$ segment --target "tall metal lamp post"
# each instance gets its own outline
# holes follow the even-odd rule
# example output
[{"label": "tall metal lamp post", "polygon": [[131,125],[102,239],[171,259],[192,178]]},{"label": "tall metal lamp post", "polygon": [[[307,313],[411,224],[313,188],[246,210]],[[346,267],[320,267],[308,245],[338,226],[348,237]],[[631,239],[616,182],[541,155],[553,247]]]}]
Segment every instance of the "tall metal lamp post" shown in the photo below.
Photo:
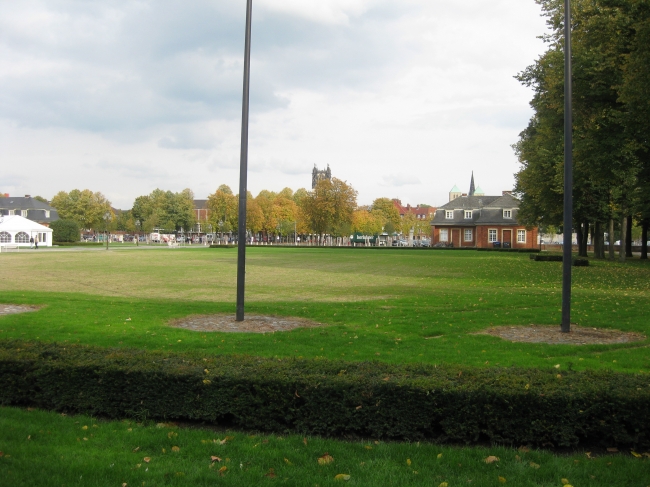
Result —
[{"label": "tall metal lamp post", "polygon": [[239,209],[238,235],[237,292],[236,321],[244,321],[244,316],[245,266],[246,244],[246,214],[247,190],[248,135],[249,101],[250,73],[250,51],[252,0],[247,0],[245,39],[244,72],[243,85],[242,110],[242,119],[240,161]]},{"label": "tall metal lamp post", "polygon": [[109,241],[108,234],[108,224],[110,220],[111,216],[111,213],[107,211],[104,215],[105,227],[105,228],[106,250],[108,250],[108,239]]},{"label": "tall metal lamp post", "polygon": [[570,332],[571,314],[571,289],[572,255],[572,217],[573,209],[572,186],[573,173],[572,168],[572,71],[571,48],[571,13],[570,0],[564,0],[564,53],[565,57],[564,62],[565,69],[564,90],[565,103],[564,110],[564,217],[563,224],[564,228],[563,247],[563,271],[562,294],[562,316],[561,331],[566,333]]}]

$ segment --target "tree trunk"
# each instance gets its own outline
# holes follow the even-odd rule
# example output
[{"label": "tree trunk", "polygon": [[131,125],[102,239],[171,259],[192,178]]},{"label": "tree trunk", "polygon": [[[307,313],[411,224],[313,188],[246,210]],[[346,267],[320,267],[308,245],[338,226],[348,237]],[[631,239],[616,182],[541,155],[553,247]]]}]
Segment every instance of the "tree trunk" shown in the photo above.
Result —
[{"label": "tree trunk", "polygon": [[582,251],[583,233],[583,227],[581,223],[576,224],[576,229],[578,248],[578,255],[579,257],[583,257]]},{"label": "tree trunk", "polygon": [[623,216],[621,218],[620,244],[619,247],[619,262],[625,262],[626,258],[626,252],[625,250],[627,238],[626,239],[627,229],[627,217]]},{"label": "tree trunk", "polygon": [[594,255],[595,259],[604,259],[604,245],[603,230],[602,223],[596,220],[593,230]]},{"label": "tree trunk", "polygon": [[614,259],[615,261],[614,242],[614,221],[613,217],[611,217],[609,223],[609,233],[608,237],[609,245],[608,250],[609,250],[608,254],[609,260],[613,261]]},{"label": "tree trunk", "polygon": [[625,249],[626,253],[626,257],[631,258],[633,257],[632,250],[632,227],[633,225],[632,216],[628,216],[627,219],[626,242]]},{"label": "tree trunk", "polygon": [[648,232],[649,220],[645,219],[642,223],[642,241],[641,258],[642,260],[646,260],[648,259],[647,250],[647,244]]},{"label": "tree trunk", "polygon": [[589,230],[589,222],[585,220],[583,224],[583,231],[582,240],[580,244],[579,256],[584,257],[588,257],[588,252]]}]

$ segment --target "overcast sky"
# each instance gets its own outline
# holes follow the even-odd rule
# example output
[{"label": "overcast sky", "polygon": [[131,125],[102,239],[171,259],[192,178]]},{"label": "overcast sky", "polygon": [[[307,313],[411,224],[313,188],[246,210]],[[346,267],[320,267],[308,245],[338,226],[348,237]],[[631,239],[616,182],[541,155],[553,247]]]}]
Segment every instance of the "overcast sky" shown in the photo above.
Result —
[{"label": "overcast sky", "polygon": [[[253,0],[249,166],[249,191],[310,188],[312,167],[330,165],[334,176],[347,181],[358,191],[360,205],[382,196],[400,198],[404,204],[444,204],[454,183],[467,192],[472,169],[478,186],[491,195],[512,188],[518,163],[511,147],[531,117],[531,91],[512,78],[540,55],[545,47],[537,37],[547,30],[535,0]],[[0,1],[0,193],[41,195],[50,199],[57,191],[86,188],[104,193],[117,208],[131,208],[134,198],[158,188],[175,191],[190,187],[197,198],[204,198],[223,183],[238,191],[245,0],[101,0]]]}]

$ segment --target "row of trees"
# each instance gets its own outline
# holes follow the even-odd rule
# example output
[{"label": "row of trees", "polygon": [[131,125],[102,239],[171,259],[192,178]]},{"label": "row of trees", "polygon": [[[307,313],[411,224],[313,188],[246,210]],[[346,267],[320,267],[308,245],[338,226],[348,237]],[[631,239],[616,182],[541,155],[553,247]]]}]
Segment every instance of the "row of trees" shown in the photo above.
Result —
[{"label": "row of trees", "polygon": [[[650,0],[573,0],[572,5],[573,76],[574,186],[574,224],[578,237],[581,255],[586,255],[588,233],[593,235],[596,257],[604,258],[604,232],[613,242],[615,229],[620,233],[621,247],[630,249],[630,230],[634,221],[642,227],[643,258],[647,258],[647,232],[650,221]],[[514,147],[522,167],[516,175],[515,191],[521,200],[519,216],[524,223],[545,228],[562,225],[564,120],[563,5],[562,0],[535,0],[541,5],[551,31],[545,38],[549,48],[534,64],[518,75],[519,81],[535,90],[531,105],[535,113]],[[615,257],[610,245],[610,258]]]},{"label": "row of trees", "polygon": [[[263,189],[255,198],[250,192],[247,196],[247,229],[254,234],[276,235],[287,236],[295,232],[300,235],[313,234],[329,234],[335,236],[347,236],[354,232],[370,235],[381,233],[406,232],[413,228],[416,234],[429,234],[429,221],[415,219],[415,215],[407,214],[403,219],[390,198],[378,198],[369,206],[357,207],[357,191],[344,181],[334,178],[330,180],[321,180],[311,192],[301,188],[296,191],[286,188],[277,193]],[[148,195],[140,196],[135,199],[132,209],[119,212],[113,211],[108,200],[99,193],[94,193],[89,190],[74,190],[69,193],[59,192],[50,203],[59,211],[60,218],[76,221],[80,228],[102,230],[106,228],[105,214],[110,213],[108,228],[112,230],[152,232],[156,227],[171,232],[182,230],[190,231],[200,224],[203,232],[210,231],[224,233],[236,232],[238,227],[239,197],[226,185],[221,185],[207,200],[207,217],[199,222],[194,209],[194,195],[189,188],[177,193],[156,189]]]}]

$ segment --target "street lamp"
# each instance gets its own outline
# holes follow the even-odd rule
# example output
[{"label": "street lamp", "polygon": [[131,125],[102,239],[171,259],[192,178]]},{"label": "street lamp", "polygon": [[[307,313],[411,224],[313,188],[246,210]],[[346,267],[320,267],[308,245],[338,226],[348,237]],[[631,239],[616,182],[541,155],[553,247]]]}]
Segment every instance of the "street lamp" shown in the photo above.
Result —
[{"label": "street lamp", "polygon": [[139,219],[135,221],[136,231],[136,246],[139,246],[139,235],[140,221]]},{"label": "street lamp", "polygon": [[104,215],[105,225],[105,230],[106,246],[106,250],[108,250],[108,224],[111,218],[111,214],[108,210]]}]

